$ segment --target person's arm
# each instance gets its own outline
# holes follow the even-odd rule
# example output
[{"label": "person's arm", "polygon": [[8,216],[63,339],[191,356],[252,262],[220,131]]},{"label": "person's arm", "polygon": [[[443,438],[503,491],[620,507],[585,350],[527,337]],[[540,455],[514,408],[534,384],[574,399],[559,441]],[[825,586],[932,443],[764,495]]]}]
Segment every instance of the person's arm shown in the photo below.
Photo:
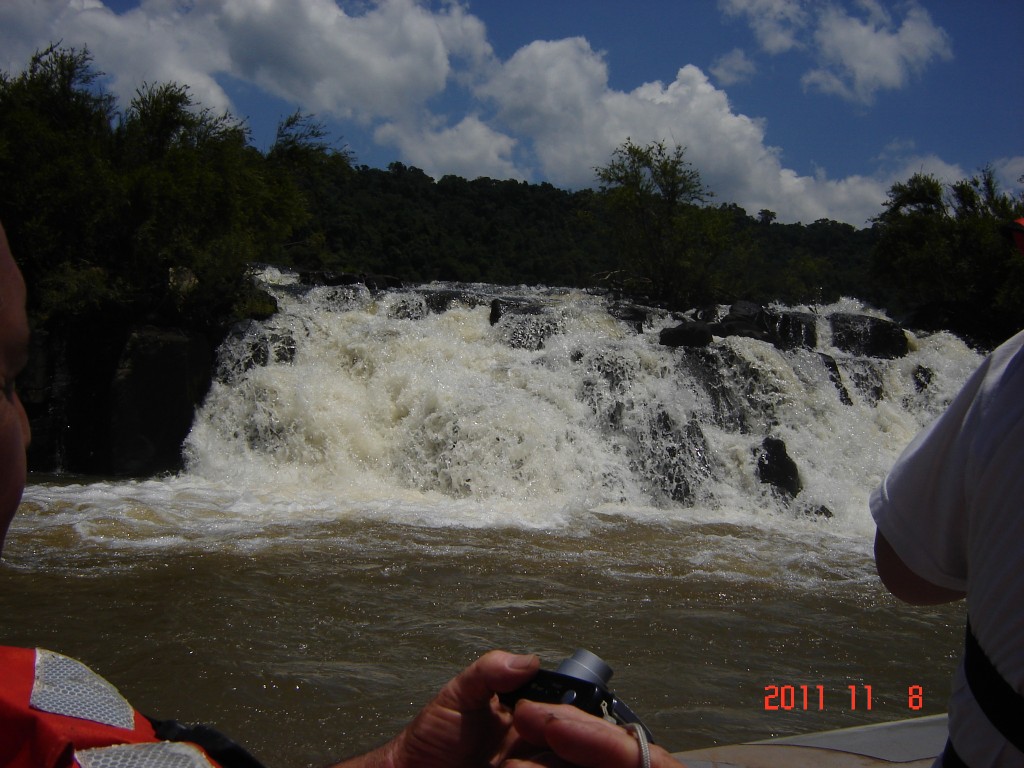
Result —
[{"label": "person's arm", "polygon": [[[550,705],[521,700],[516,706],[514,723],[521,739],[545,751],[535,756],[509,760],[502,764],[503,768],[545,768],[554,764],[582,768],[636,768],[642,764],[640,747],[635,737],[622,727],[586,713],[569,705]],[[663,748],[653,744],[649,746],[651,768],[684,768]],[[552,763],[552,756],[558,759]]]},{"label": "person's arm", "polygon": [[896,552],[880,530],[876,530],[874,553],[878,575],[885,586],[895,597],[914,605],[932,605],[954,601],[965,597],[965,593],[937,585],[923,578],[910,569]]}]

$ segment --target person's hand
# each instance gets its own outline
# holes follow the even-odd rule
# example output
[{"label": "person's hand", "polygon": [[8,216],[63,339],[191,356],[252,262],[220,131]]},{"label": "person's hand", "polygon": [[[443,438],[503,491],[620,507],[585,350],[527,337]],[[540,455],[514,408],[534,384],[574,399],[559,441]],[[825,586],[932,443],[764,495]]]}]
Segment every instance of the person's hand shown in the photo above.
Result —
[{"label": "person's hand", "polygon": [[[502,764],[504,768],[549,768],[575,766],[579,768],[639,768],[642,764],[641,749],[635,737],[622,727],[586,713],[570,705],[549,705],[522,700],[517,704],[514,716],[514,728],[522,740],[543,751],[531,758],[511,759]],[[680,768],[681,764],[664,749],[656,745],[650,745],[651,768]]]},{"label": "person's hand", "polygon": [[517,740],[512,725],[512,714],[499,703],[495,694],[512,691],[528,682],[539,669],[539,657],[518,655],[500,651],[491,651],[473,663],[448,683],[430,703],[392,740],[373,752],[340,764],[334,768],[458,768],[491,766],[495,768],[509,755]]}]

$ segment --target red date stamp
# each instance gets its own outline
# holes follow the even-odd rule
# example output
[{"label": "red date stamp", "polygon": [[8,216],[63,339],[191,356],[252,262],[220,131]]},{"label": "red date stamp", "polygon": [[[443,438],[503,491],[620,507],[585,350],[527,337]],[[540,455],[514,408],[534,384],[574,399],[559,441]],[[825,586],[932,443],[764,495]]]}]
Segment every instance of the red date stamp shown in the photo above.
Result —
[{"label": "red date stamp", "polygon": [[[819,684],[772,684],[764,686],[764,711],[823,711],[827,708],[841,707],[850,711],[865,710],[873,710],[873,686],[864,684],[849,684],[845,691],[826,690],[826,686]],[[906,694],[906,705],[909,710],[918,711],[924,707],[924,688],[920,685],[909,685]]]}]

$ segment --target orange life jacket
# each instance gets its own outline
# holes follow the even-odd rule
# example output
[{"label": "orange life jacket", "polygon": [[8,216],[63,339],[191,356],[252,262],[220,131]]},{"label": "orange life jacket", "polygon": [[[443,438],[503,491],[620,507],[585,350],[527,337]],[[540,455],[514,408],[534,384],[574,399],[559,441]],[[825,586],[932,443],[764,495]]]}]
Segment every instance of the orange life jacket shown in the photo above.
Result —
[{"label": "orange life jacket", "polygon": [[81,663],[62,655],[41,649],[0,647],[0,766],[7,768],[103,768],[116,765],[185,766],[200,768],[217,768],[217,764],[199,747],[190,743],[161,741],[149,720],[131,707],[114,686]]}]

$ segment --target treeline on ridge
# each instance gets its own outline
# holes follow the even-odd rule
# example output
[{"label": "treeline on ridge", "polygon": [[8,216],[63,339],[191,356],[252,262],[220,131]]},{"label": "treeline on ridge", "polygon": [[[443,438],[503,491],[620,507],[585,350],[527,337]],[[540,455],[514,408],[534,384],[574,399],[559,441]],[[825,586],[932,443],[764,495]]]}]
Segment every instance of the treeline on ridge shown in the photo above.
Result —
[{"label": "treeline on ridge", "polygon": [[1023,212],[1022,201],[999,192],[989,169],[948,189],[931,177],[919,175],[893,187],[884,212],[867,229],[825,219],[806,224],[779,224],[767,209],[753,216],[732,203],[713,204],[682,149],[625,142],[606,167],[595,169],[599,188],[569,191],[541,183],[447,176],[435,181],[420,170],[395,162],[385,170],[356,165],[348,151],[335,149],[314,117],[298,114],[285,118],[269,151],[254,149],[245,124],[197,105],[186,88],[176,84],[143,84],[123,111],[103,88],[88,51],[53,47],[36,54],[24,72],[0,75],[0,215],[32,290],[35,319],[60,324],[98,311],[132,321],[152,320],[206,327],[252,310],[241,283],[245,265],[256,260],[305,270],[384,274],[409,282],[447,280],[629,288],[677,309],[739,299],[809,304],[852,295],[903,314],[942,306],[952,322],[967,309],[983,313],[992,329],[995,338],[1020,325],[1021,266],[998,227]]}]

